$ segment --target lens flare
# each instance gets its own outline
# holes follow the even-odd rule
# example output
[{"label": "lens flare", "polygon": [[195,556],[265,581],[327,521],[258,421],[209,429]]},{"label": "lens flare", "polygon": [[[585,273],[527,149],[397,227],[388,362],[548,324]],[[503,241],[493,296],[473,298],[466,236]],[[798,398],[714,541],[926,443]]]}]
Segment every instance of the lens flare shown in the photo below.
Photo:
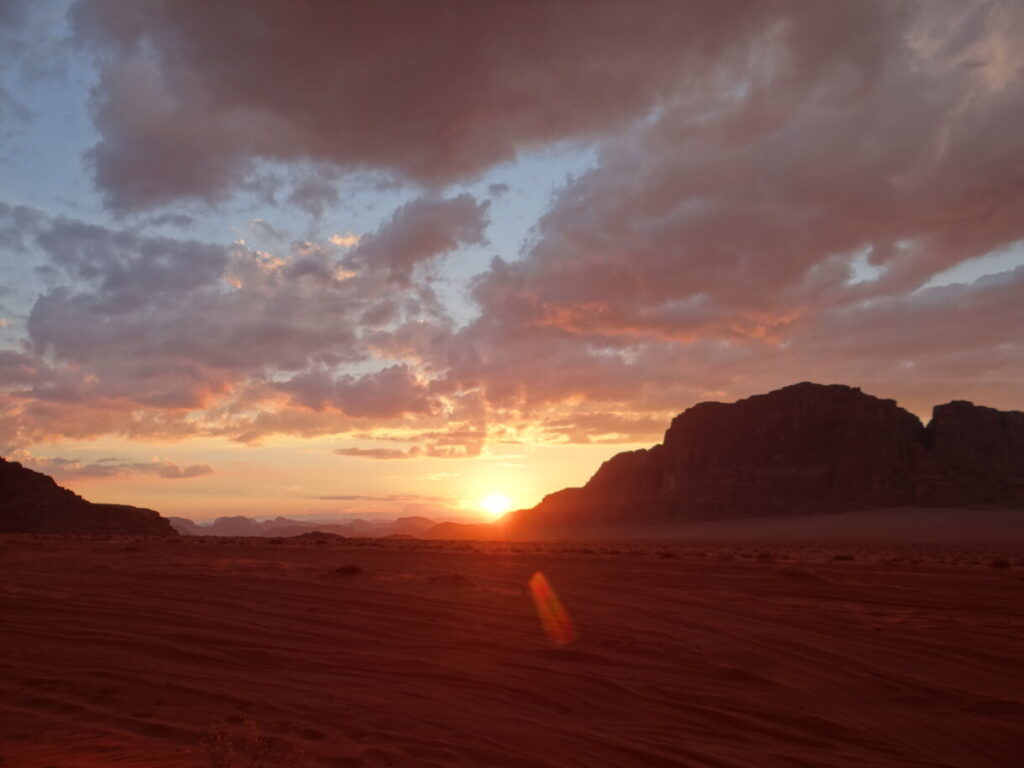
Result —
[{"label": "lens flare", "polygon": [[536,572],[529,581],[529,588],[538,612],[544,630],[554,644],[564,646],[576,641],[578,635],[571,619],[544,575],[540,572]]}]

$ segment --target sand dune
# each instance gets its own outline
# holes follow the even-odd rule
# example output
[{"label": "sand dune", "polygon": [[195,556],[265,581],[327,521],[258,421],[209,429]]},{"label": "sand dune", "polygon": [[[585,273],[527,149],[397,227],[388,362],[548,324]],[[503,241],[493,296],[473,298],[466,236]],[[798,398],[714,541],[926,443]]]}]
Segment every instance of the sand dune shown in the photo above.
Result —
[{"label": "sand dune", "polygon": [[[10,537],[0,542],[3,583],[2,765],[24,767],[207,766],[216,738],[241,740],[252,723],[274,748],[281,764],[316,766],[950,766],[1018,766],[1024,751],[1024,563],[1019,550],[941,546],[759,547],[667,544],[482,544],[393,541],[146,540]],[[535,571],[543,571],[575,621],[580,639],[558,649],[544,636],[526,585]]]}]

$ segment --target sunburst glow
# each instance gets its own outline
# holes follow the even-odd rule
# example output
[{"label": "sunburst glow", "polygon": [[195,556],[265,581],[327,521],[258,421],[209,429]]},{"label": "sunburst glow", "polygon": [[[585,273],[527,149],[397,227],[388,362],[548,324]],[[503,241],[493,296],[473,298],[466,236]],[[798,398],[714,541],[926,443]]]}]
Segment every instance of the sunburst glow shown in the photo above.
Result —
[{"label": "sunburst glow", "polygon": [[512,507],[512,500],[507,496],[497,493],[491,493],[479,502],[480,508],[490,517],[497,518],[509,511]]}]

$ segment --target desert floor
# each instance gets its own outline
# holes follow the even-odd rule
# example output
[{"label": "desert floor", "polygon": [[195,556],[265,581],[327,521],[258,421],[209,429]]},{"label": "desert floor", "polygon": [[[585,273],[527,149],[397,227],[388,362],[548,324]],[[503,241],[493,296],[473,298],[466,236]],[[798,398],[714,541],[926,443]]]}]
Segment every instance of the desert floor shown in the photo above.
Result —
[{"label": "desert floor", "polygon": [[[957,768],[1024,765],[1024,552],[1016,545],[779,545],[616,542],[516,544],[381,540],[184,538],[178,541],[10,536],[0,538],[2,641],[0,688],[0,764],[13,767],[400,766],[947,766]],[[573,618],[580,638],[560,649],[545,636],[526,583],[536,571],[543,571]]]}]

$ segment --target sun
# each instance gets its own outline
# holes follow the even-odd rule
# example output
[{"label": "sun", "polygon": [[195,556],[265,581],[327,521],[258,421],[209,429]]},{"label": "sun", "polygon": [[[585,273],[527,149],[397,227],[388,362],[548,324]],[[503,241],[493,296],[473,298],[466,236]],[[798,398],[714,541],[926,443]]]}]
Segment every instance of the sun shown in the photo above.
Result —
[{"label": "sun", "polygon": [[512,507],[512,500],[508,497],[502,494],[496,493],[492,493],[480,500],[479,505],[482,510],[491,518],[497,518],[509,511]]}]

